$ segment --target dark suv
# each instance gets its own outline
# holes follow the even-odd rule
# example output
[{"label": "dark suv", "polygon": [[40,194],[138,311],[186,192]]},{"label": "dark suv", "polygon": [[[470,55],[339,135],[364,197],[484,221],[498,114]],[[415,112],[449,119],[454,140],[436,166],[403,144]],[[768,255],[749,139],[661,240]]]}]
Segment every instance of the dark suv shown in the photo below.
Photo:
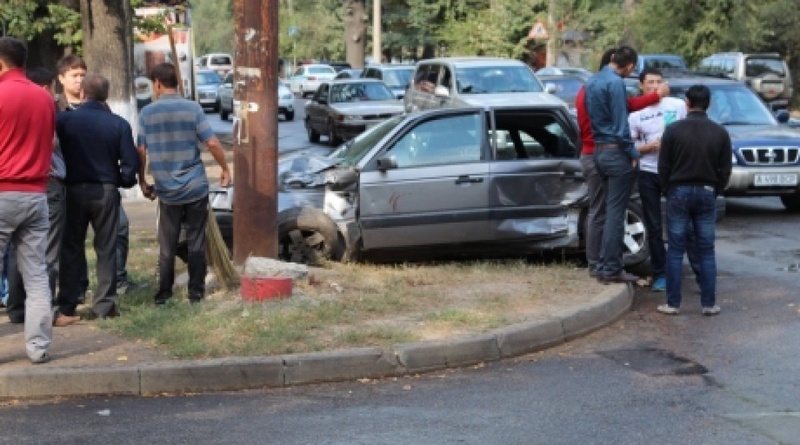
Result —
[{"label": "dark suv", "polygon": [[[733,171],[724,192],[724,196],[779,196],[786,208],[793,211],[800,211],[800,131],[787,125],[789,114],[786,110],[777,111],[775,115],[756,94],[742,83],[710,76],[684,75],[667,78],[673,96],[683,98],[687,89],[694,84],[704,84],[712,91],[711,103],[708,114],[711,119],[723,125],[731,136],[733,148]],[[629,92],[637,90],[634,79],[627,79]]]}]

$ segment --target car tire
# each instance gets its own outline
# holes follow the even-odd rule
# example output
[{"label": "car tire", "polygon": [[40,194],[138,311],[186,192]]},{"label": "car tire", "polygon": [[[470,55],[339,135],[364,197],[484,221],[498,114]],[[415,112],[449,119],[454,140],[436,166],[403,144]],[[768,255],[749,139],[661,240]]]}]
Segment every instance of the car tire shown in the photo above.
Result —
[{"label": "car tire", "polygon": [[309,117],[305,119],[305,125],[309,141],[313,143],[315,143],[319,142],[320,138],[320,134],[312,128]]},{"label": "car tire", "polygon": [[294,119],[295,113],[293,112],[288,112],[284,114],[285,119],[288,121],[293,121]]},{"label": "car tire", "polygon": [[337,256],[340,251],[340,241],[335,223],[323,211],[309,207],[301,207],[287,210],[278,215],[278,232],[279,248],[278,257],[284,261],[312,265],[318,265],[327,260],[338,260]]},{"label": "car tire", "polygon": [[336,135],[334,125],[332,120],[328,120],[327,128],[328,144],[332,147],[336,147],[341,143],[341,139]]},{"label": "car tire", "polygon": [[629,201],[626,211],[624,226],[625,233],[623,238],[624,242],[623,263],[626,268],[637,266],[645,262],[650,257],[648,239],[644,225],[644,220],[643,213],[640,203],[633,201]]},{"label": "car tire", "polygon": [[791,212],[800,212],[800,193],[795,193],[788,195],[781,195],[780,198],[782,203],[787,210]]},{"label": "car tire", "polygon": [[220,104],[219,111],[220,115],[220,119],[223,121],[227,121],[229,116],[229,112]]}]

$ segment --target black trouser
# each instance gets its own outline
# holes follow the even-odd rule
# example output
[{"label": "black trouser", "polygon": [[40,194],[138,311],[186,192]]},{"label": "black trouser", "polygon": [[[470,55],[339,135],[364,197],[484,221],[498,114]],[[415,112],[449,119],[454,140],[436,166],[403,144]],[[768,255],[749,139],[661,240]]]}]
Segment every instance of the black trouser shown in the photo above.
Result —
[{"label": "black trouser", "polygon": [[[57,179],[49,179],[47,186],[47,199],[50,228],[48,234],[46,253],[47,270],[52,299],[55,293],[59,270],[59,261],[65,218],[65,196],[66,192],[63,182]],[[13,251],[13,244],[9,244],[10,249],[8,271],[9,296],[7,303],[7,315],[12,322],[24,322],[26,294],[23,281],[16,264],[16,255]]]},{"label": "black trouser", "polygon": [[67,184],[66,205],[66,220],[62,246],[59,277],[59,291],[57,302],[61,314],[74,315],[82,289],[81,280],[87,267],[84,245],[89,223],[94,231],[94,247],[97,259],[97,291],[94,295],[93,310],[97,316],[104,317],[116,313],[116,249],[119,215],[120,197],[116,186],[111,184],[84,184]]},{"label": "black trouser", "polygon": [[175,258],[182,225],[185,229],[188,251],[188,265],[189,279],[188,288],[190,300],[199,300],[204,297],[206,268],[205,250],[206,238],[206,227],[208,215],[208,196],[190,203],[172,205],[159,201],[158,237],[159,247],[159,285],[157,298],[164,299],[171,297],[175,273]]}]

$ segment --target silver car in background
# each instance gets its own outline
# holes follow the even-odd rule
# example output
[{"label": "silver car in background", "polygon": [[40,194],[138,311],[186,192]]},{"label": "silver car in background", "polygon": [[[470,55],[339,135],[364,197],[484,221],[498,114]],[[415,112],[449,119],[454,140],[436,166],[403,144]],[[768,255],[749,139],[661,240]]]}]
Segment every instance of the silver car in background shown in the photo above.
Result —
[{"label": "silver car in background", "polygon": [[307,95],[314,94],[321,83],[327,81],[333,80],[337,73],[331,66],[322,64],[309,64],[300,66],[289,78],[289,82],[291,86],[291,91],[298,94],[303,97]]},{"label": "silver car in background", "polygon": [[369,127],[389,118],[403,113],[403,104],[394,95],[383,82],[371,79],[344,79],[322,84],[305,107],[306,118],[305,124],[310,142],[318,142],[321,134],[326,134],[330,146],[336,146],[344,140],[352,139]]}]

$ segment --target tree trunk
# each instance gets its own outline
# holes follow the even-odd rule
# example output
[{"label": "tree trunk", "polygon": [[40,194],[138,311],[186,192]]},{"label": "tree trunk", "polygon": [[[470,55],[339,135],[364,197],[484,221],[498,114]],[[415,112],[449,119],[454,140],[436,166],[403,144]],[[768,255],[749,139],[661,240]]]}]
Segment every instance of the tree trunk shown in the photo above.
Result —
[{"label": "tree trunk", "polygon": [[97,72],[108,78],[111,86],[109,94],[108,103],[112,111],[129,121],[134,129],[136,128],[136,104],[133,92],[133,56],[132,11],[129,0],[80,0],[82,19],[83,43],[83,55],[90,72]]},{"label": "tree trunk", "polygon": [[344,34],[346,49],[346,58],[348,63],[354,68],[364,68],[365,46],[366,23],[365,6],[365,0],[345,0],[344,5]]}]

